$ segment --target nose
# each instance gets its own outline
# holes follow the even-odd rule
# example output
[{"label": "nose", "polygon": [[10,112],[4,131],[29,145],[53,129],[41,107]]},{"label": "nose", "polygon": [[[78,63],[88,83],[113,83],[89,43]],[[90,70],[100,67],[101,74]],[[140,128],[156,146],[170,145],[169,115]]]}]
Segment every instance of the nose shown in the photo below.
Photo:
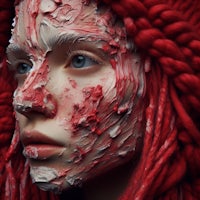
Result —
[{"label": "nose", "polygon": [[19,113],[29,118],[34,114],[41,114],[48,118],[52,118],[56,115],[57,107],[57,103],[55,98],[54,97],[47,88],[47,72],[45,73],[40,71],[32,73],[31,75],[30,73],[31,77],[27,77],[27,79],[24,83],[22,87],[18,87],[15,92],[14,96],[13,105],[15,110]]},{"label": "nose", "polygon": [[52,95],[43,88],[39,90],[30,91],[30,89],[28,93],[28,91],[23,92],[21,91],[16,91],[16,95],[13,102],[14,108],[17,112],[26,116],[26,117],[30,117],[33,114],[41,114],[45,116],[45,117],[52,118],[56,115],[56,110],[57,105],[55,100],[53,99],[53,95]]}]

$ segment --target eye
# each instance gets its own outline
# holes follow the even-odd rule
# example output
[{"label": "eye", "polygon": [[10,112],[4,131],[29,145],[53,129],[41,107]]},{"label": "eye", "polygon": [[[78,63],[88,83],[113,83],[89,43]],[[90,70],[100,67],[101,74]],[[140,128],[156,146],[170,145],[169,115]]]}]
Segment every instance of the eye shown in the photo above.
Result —
[{"label": "eye", "polygon": [[25,74],[29,72],[32,68],[33,67],[29,64],[25,63],[20,63],[17,65],[16,72],[19,74]]},{"label": "eye", "polygon": [[94,59],[91,58],[85,55],[82,55],[81,54],[73,56],[72,60],[71,61],[71,67],[75,68],[79,68],[90,67],[88,66],[99,64],[99,62],[94,60]]}]

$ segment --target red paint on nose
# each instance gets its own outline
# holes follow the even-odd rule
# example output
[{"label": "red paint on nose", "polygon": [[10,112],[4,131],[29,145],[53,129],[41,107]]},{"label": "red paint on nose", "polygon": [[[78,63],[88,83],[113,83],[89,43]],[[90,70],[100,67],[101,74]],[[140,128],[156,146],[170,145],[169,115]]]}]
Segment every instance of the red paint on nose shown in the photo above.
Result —
[{"label": "red paint on nose", "polygon": [[38,69],[29,74],[22,87],[18,88],[13,103],[16,110],[18,112],[22,114],[28,115],[28,113],[33,112],[37,112],[42,113],[48,116],[48,117],[52,117],[55,115],[57,108],[57,104],[55,99],[54,99],[52,94],[47,90],[46,86],[48,82],[48,66],[47,61],[44,61]]}]

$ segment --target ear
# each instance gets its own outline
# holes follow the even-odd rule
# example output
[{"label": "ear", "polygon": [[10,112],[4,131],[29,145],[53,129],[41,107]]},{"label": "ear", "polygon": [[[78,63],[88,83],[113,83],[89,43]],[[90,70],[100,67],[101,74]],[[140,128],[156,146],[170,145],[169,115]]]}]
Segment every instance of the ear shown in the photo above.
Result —
[{"label": "ear", "polygon": [[146,73],[148,73],[151,69],[151,62],[150,57],[146,57],[144,60],[144,68]]}]

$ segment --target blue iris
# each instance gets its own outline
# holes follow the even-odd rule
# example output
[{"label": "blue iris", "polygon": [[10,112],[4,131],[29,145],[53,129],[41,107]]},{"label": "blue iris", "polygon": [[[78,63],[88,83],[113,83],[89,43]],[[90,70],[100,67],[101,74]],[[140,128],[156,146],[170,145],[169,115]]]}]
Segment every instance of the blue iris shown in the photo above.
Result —
[{"label": "blue iris", "polygon": [[87,56],[81,55],[77,55],[73,57],[71,62],[72,66],[72,67],[76,68],[80,68],[87,67],[92,65],[97,64],[97,62]]},{"label": "blue iris", "polygon": [[20,74],[25,74],[29,72],[32,68],[32,66],[28,64],[24,63],[20,63],[17,67],[17,73]]}]

